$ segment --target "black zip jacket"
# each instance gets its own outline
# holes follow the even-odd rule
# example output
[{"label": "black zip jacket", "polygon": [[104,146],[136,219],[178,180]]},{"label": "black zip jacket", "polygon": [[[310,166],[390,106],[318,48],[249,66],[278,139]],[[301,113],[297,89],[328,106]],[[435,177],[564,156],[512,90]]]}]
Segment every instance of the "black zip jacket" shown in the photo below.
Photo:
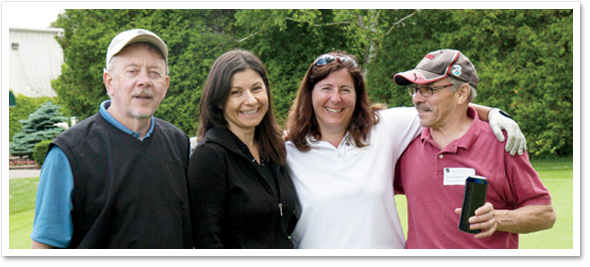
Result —
[{"label": "black zip jacket", "polygon": [[213,127],[207,131],[204,137],[200,140],[191,157],[189,164],[188,176],[190,205],[195,248],[223,248],[234,249],[238,248],[257,249],[265,248],[280,249],[294,248],[289,236],[297,217],[294,213],[296,202],[296,195],[294,186],[285,168],[273,163],[257,163],[249,152],[247,146],[242,142],[229,130]]}]

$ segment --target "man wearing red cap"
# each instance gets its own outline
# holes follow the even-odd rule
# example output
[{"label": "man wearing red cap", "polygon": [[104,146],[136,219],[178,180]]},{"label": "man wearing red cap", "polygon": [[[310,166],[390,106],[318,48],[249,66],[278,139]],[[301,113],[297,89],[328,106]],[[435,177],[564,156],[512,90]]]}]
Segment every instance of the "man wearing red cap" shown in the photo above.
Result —
[{"label": "man wearing red cap", "polygon": [[[408,87],[408,91],[419,114],[422,133],[412,141],[398,161],[394,185],[396,193],[406,194],[408,206],[408,230],[406,248],[448,248],[452,249],[463,248],[473,249],[480,248],[518,248],[518,234],[551,228],[556,220],[550,194],[531,165],[526,151],[521,155],[511,156],[496,139],[488,124],[480,120],[477,113],[469,104],[475,97],[479,80],[475,68],[468,58],[457,50],[444,49],[428,53],[415,69],[397,74],[393,78],[396,84]],[[469,219],[471,229],[481,229],[480,233],[474,235],[458,230],[459,219],[465,188],[465,178],[476,175],[486,177],[488,184],[485,205],[476,210],[475,215]],[[509,118],[504,111],[499,112]]]}]

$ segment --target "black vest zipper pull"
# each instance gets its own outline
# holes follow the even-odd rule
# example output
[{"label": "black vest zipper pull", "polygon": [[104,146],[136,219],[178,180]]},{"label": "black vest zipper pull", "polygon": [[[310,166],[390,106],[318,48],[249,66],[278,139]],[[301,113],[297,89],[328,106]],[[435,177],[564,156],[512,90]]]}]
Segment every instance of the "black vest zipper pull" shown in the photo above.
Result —
[{"label": "black vest zipper pull", "polygon": [[283,216],[282,205],[282,203],[279,203],[278,206],[280,210],[280,215]]}]

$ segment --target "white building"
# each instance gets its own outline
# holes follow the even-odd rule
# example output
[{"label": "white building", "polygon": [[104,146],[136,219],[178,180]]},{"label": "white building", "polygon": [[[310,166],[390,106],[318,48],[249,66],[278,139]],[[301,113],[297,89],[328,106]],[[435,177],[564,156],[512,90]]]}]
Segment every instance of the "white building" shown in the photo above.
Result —
[{"label": "white building", "polygon": [[61,67],[64,61],[63,52],[55,37],[62,37],[64,33],[63,29],[57,28],[38,29],[16,28],[10,28],[9,31],[9,86],[13,91],[15,95],[22,94],[29,97],[38,97],[47,96],[52,97],[57,95],[51,85],[51,81],[58,78],[61,73]]}]

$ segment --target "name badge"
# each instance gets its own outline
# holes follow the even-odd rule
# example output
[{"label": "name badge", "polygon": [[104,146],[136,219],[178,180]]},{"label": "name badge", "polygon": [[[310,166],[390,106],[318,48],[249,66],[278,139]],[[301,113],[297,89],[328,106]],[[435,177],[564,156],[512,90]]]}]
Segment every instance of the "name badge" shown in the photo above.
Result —
[{"label": "name badge", "polygon": [[444,177],[443,184],[446,185],[465,185],[465,182],[468,177],[468,176],[472,176],[475,175],[475,169],[471,168],[444,168]]}]

